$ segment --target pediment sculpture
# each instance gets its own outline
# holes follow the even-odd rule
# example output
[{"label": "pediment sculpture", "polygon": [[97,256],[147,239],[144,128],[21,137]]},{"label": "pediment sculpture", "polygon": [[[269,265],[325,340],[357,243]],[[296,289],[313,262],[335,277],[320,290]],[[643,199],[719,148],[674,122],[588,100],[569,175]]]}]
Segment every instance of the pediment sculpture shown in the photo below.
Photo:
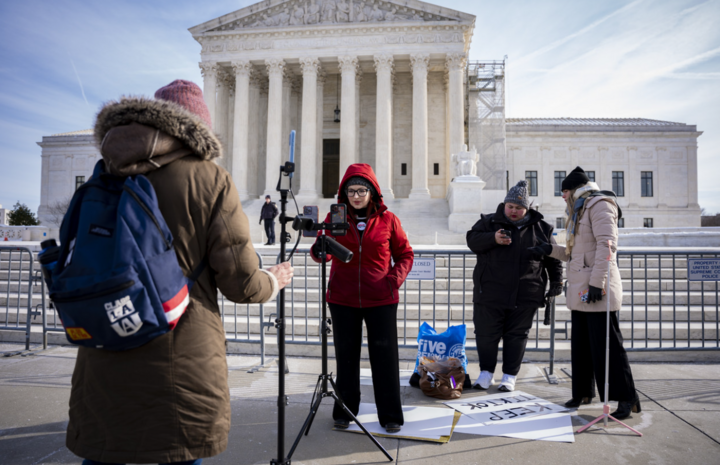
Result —
[{"label": "pediment sculpture", "polygon": [[372,0],[295,0],[276,6],[217,27],[212,31],[237,30],[251,28],[284,27],[291,26],[375,22],[408,21],[459,21],[459,18],[451,18],[409,7],[394,4],[387,2],[380,6]]}]

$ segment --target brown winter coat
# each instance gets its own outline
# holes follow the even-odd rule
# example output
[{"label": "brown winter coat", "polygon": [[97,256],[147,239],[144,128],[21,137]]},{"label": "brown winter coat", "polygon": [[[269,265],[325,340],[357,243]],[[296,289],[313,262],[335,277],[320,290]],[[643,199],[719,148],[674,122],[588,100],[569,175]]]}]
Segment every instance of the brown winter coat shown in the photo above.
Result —
[{"label": "brown winter coat", "polygon": [[106,166],[115,174],[145,174],[154,186],[161,211],[172,233],[179,263],[187,277],[206,255],[210,263],[192,289],[188,307],[174,330],[136,349],[118,352],[80,347],[73,376],[66,446],[78,456],[102,462],[123,463],[161,463],[191,460],[215,455],[226,449],[230,424],[230,408],[225,351],[225,335],[216,298],[218,289],[228,298],[236,302],[266,302],[276,296],[278,285],[273,275],[258,269],[258,261],[250,239],[249,226],[234,185],[228,173],[211,161],[221,155],[221,144],[201,119],[173,103],[144,99],[125,99],[105,105],[98,116],[95,131]]},{"label": "brown winter coat", "polygon": [[[616,251],[618,235],[617,223],[618,215],[618,209],[613,199],[606,197],[591,197],[586,201],[584,213],[578,222],[575,235],[575,243],[570,256],[567,256],[565,247],[560,245],[553,245],[552,257],[567,262],[567,273],[568,285],[566,299],[568,309],[591,312],[603,312],[607,310],[607,299],[609,298],[611,311],[620,310],[622,303],[622,283],[617,264],[617,256]],[[586,303],[581,301],[581,294],[589,289],[590,285],[599,288],[605,289],[608,266],[608,240],[612,240],[613,250],[613,263],[611,267],[609,296],[604,296],[600,302]]]}]

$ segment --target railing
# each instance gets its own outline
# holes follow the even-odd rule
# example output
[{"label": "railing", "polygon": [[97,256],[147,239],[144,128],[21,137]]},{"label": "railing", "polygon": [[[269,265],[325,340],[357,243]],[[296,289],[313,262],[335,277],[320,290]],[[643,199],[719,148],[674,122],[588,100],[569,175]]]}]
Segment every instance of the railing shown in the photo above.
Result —
[{"label": "railing", "polygon": [[[716,350],[720,349],[720,299],[718,282],[690,281],[688,275],[688,261],[693,258],[720,258],[720,248],[699,248],[697,249],[651,249],[619,250],[617,259],[630,258],[630,289],[623,289],[630,292],[630,340],[626,340],[626,351],[647,351]],[[638,312],[642,314],[639,323],[644,331],[644,338],[636,338],[636,316]],[[649,277],[648,261],[657,260],[657,276]],[[657,321],[657,338],[653,339],[648,336],[655,330],[651,326],[651,321]],[[672,331],[672,340],[664,337],[663,331],[668,329],[668,323]],[[650,292],[650,288],[657,284],[657,300]],[[651,311],[657,306],[657,316],[653,318],[649,317]],[[678,333],[684,330],[687,335],[683,338],[678,337]],[[643,299],[638,299],[637,292],[642,292]],[[693,333],[699,334],[700,338],[692,338]],[[663,269],[663,259],[669,267]],[[629,268],[620,268],[621,273]],[[651,301],[655,301],[657,305],[651,305]],[[638,267],[636,261],[643,264]],[[684,260],[684,267],[679,264]],[[672,319],[668,318],[671,311]]]},{"label": "railing", "polygon": [[[720,258],[720,248],[688,249],[647,249],[619,250],[618,259],[624,284],[624,304],[619,316],[627,351],[653,351],[720,350],[720,287],[717,282],[688,281],[687,262],[693,258]],[[468,255],[474,259],[474,254],[466,249],[433,249],[416,247],[416,257],[432,257],[442,265],[434,281],[407,280],[400,289],[402,298],[398,310],[399,347],[412,349],[417,347],[415,337],[421,323],[425,320],[441,332],[452,324],[463,324],[472,319],[472,300],[469,296],[473,266],[468,264]],[[0,271],[0,281],[6,281],[7,287],[0,290],[0,297],[5,296],[5,305],[0,307],[0,330],[25,331],[25,347],[29,349],[31,321],[38,315],[42,315],[43,347],[47,347],[47,333],[64,332],[61,323],[45,294],[45,289],[30,248],[0,247],[4,265]],[[300,248],[295,255],[296,277],[287,288],[288,294],[286,300],[287,344],[320,345],[318,330],[321,326],[320,297],[320,265],[310,261],[308,248]],[[264,316],[265,306],[234,304],[219,294],[219,303],[228,341],[260,344],[261,362],[265,364],[265,332],[273,326],[273,314]],[[536,316],[527,351],[548,352],[552,364],[555,351],[555,335],[564,333],[565,339],[569,338],[571,326],[568,311],[559,303],[560,314],[557,318],[564,329],[555,327],[556,313],[552,306],[550,324],[541,337],[540,311]],[[39,285],[43,311],[33,311],[34,285]],[[470,329],[467,340],[467,350],[475,350],[475,342]],[[317,299],[307,298],[316,291]]]},{"label": "railing", "polygon": [[[29,248],[19,247],[0,247],[0,261],[3,254],[7,254],[7,271],[6,276],[7,288],[5,294],[6,305],[0,309],[0,330],[11,330],[16,331],[25,329],[25,349],[30,350],[30,335],[32,318],[41,313],[32,311],[33,285],[36,281],[35,264],[33,252]],[[27,302],[23,307],[21,297],[24,293],[23,287],[27,287]],[[21,310],[24,306],[26,318],[25,324],[21,326]],[[17,286],[15,294],[15,306],[12,305],[11,290]],[[14,308],[14,325],[11,321],[13,306]]]}]

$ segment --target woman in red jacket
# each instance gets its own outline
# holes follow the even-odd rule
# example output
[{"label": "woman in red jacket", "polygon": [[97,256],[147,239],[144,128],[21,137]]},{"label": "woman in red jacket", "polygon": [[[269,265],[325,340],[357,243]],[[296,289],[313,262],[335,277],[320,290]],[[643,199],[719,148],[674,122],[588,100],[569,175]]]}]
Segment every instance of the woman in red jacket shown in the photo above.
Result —
[{"label": "woman in red jacket", "polygon": [[[399,220],[383,203],[382,195],[372,168],[366,164],[354,164],[349,166],[342,180],[338,193],[338,202],[347,204],[350,229],[345,236],[335,236],[336,241],[353,252],[353,259],[347,264],[328,256],[332,263],[327,293],[327,300],[331,313],[336,357],[338,394],[352,412],[357,415],[360,402],[360,363],[363,320],[367,329],[368,346],[376,405],[380,424],[390,433],[400,431],[403,419],[399,382],[399,366],[396,312],[399,300],[398,290],[412,267],[414,254]],[[335,404],[333,415],[336,428],[343,429],[349,427],[350,417]],[[312,258],[319,263],[319,245],[317,241],[311,251]]]}]

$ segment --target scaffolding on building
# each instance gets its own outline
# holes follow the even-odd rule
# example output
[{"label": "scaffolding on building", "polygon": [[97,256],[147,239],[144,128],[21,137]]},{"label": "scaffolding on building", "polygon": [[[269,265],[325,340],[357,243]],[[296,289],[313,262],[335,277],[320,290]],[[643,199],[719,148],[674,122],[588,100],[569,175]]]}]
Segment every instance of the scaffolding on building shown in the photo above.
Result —
[{"label": "scaffolding on building", "polygon": [[474,146],[479,155],[478,176],[486,183],[485,190],[507,190],[507,165],[505,115],[505,60],[500,61],[468,61],[466,75],[468,127],[468,145],[471,150]]}]

